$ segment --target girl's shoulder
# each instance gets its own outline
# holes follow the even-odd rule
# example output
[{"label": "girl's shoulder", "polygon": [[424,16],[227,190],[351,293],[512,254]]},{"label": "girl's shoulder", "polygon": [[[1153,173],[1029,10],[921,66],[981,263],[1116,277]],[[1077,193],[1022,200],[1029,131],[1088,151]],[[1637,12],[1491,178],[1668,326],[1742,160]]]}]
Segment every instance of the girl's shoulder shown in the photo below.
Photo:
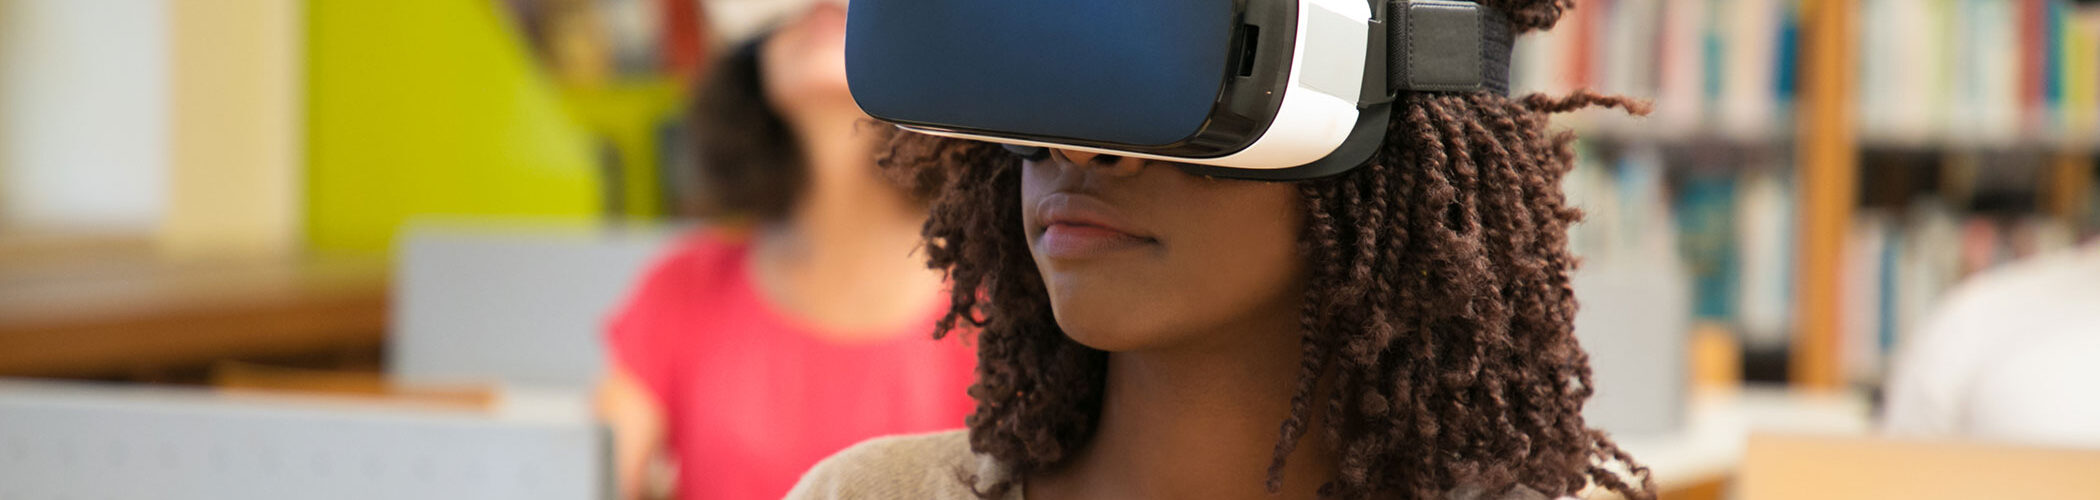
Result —
[{"label": "girl's shoulder", "polygon": [[747,235],[733,227],[706,227],[689,231],[667,244],[641,273],[631,299],[667,298],[680,307],[692,304],[689,294],[719,292],[742,281],[749,244]]},{"label": "girl's shoulder", "polygon": [[661,257],[660,264],[708,265],[727,260],[740,263],[742,255],[749,250],[752,236],[750,228],[734,225],[718,225],[692,229],[675,240]]},{"label": "girl's shoulder", "polygon": [[[987,485],[1003,477],[1004,471],[994,460],[971,452],[966,429],[926,434],[881,437],[862,442],[825,459],[810,470],[786,497],[790,500],[818,500],[920,498],[938,500],[977,500],[972,485]],[[1008,495],[1009,500],[1019,500],[1017,493]]]}]

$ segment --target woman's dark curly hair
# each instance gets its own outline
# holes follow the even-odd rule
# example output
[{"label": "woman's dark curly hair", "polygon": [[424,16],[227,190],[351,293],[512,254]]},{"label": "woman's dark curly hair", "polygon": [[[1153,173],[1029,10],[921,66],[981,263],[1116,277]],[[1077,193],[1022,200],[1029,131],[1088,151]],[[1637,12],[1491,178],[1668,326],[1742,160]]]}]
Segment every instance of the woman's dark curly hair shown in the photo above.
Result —
[{"label": "woman's dark curly hair", "polygon": [[[1267,483],[1272,491],[1280,485],[1282,465],[1317,417],[1325,424],[1324,440],[1337,454],[1339,473],[1320,489],[1323,498],[1442,498],[1453,490],[1506,491],[1520,485],[1551,496],[1574,495],[1592,484],[1635,498],[1653,498],[1646,471],[1601,432],[1586,427],[1580,411],[1593,390],[1587,359],[1572,333],[1575,305],[1568,274],[1575,261],[1567,249],[1567,229],[1581,214],[1565,203],[1559,181],[1572,167],[1571,132],[1548,133],[1548,115],[1601,104],[1644,113],[1645,104],[1586,92],[1559,98],[1531,94],[1519,100],[1484,92],[1464,95],[1411,93],[1397,103],[1386,143],[1368,164],[1341,175],[1297,184],[1307,210],[1300,246],[1312,272],[1301,312],[1302,358],[1289,418],[1282,423]],[[980,359],[977,382],[969,391],[979,404],[968,420],[971,447],[1009,467],[1010,477],[980,494],[994,499],[1035,473],[1058,467],[1089,439],[1102,409],[1106,354],[1066,338],[1057,324],[1025,238],[1019,197],[1020,159],[996,145],[902,133],[879,163],[894,173],[925,179],[945,177],[924,230],[930,265],[948,271],[953,309],[939,323],[937,336],[975,329]],[[1570,7],[1571,0],[1486,0],[1508,13],[1517,31],[1546,30]],[[1314,392],[1322,378],[1335,388],[1330,396]]]},{"label": "woman's dark curly hair", "polygon": [[693,128],[695,186],[684,186],[698,191],[688,206],[678,207],[688,215],[707,217],[741,216],[760,221],[780,220],[800,200],[809,171],[803,157],[803,148],[786,121],[764,96],[760,50],[765,34],[743,43],[722,57],[699,88],[685,115]]},{"label": "woman's dark curly hair", "polygon": [[[692,128],[692,179],[676,187],[690,193],[684,205],[675,207],[680,215],[731,220],[747,223],[762,223],[784,219],[802,199],[810,177],[805,148],[786,118],[766,98],[762,49],[763,43],[774,31],[768,30],[723,55],[698,88],[684,115]],[[907,193],[913,200],[930,200],[939,183],[921,180],[910,184],[921,188]],[[888,136],[893,128],[869,126],[861,131]]]}]

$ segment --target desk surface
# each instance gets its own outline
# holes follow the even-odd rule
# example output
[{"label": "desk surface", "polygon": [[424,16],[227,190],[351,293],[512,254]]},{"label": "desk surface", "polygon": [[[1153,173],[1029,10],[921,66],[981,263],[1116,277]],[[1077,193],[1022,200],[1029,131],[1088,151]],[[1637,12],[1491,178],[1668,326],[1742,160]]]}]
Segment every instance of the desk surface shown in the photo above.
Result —
[{"label": "desk surface", "polygon": [[1863,395],[1844,392],[1813,394],[1777,388],[1751,387],[1712,391],[1695,395],[1684,428],[1664,434],[1614,436],[1620,446],[1649,468],[1658,488],[1666,492],[1732,479],[1742,465],[1752,432],[1780,432],[1819,435],[1860,436],[1871,432],[1870,404]]},{"label": "desk surface", "polygon": [[2100,487],[2100,450],[2003,444],[1954,439],[1932,440],[1761,434],[1752,438],[1743,470],[1738,499],[1753,500],[1892,499],[2093,499]]},{"label": "desk surface", "polygon": [[387,279],[385,263],[377,259],[282,258],[175,262],[153,256],[150,251],[122,248],[94,248],[66,255],[11,256],[0,260],[0,376],[118,376],[134,370],[198,364],[246,356],[271,356],[379,346],[383,342],[387,313]]}]

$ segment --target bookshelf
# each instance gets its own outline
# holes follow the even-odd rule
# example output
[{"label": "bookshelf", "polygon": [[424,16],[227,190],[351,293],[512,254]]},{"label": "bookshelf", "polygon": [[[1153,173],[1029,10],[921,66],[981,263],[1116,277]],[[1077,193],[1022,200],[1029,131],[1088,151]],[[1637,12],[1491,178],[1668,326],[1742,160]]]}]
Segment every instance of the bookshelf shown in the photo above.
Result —
[{"label": "bookshelf", "polygon": [[[1744,345],[1743,372],[1752,381],[1783,381],[1800,389],[1876,388],[1893,348],[1933,310],[1938,297],[1963,279],[2014,259],[2062,249],[2100,232],[2100,204],[2095,203],[2095,156],[2100,144],[2100,4],[2062,0],[1582,0],[1554,31],[1520,39],[1514,70],[1517,92],[1565,93],[1581,87],[1655,100],[1656,113],[1636,119],[1595,111],[1556,117],[1556,123],[1583,136],[1570,199],[1596,202],[1580,232],[1650,232],[1663,225],[1695,283],[1694,315],[1702,325],[1724,327]],[[1577,251],[1587,258],[1641,258],[1608,245],[1584,244],[1579,233]],[[1649,212],[1668,213],[1675,226],[1639,220]],[[1612,233],[1605,240],[1645,239]]]}]

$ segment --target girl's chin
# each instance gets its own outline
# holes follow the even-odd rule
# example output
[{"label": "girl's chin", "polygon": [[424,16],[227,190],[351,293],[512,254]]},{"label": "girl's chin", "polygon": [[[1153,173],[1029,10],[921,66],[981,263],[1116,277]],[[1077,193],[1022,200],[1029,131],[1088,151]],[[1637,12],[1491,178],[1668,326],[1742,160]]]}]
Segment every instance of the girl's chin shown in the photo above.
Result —
[{"label": "girl's chin", "polygon": [[1130,324],[1131,315],[1127,314],[1130,309],[1125,309],[1123,314],[1113,314],[1118,316],[1109,321],[1067,321],[1066,317],[1072,315],[1060,315],[1058,322],[1067,337],[1077,343],[1093,349],[1108,352],[1128,352],[1155,349],[1174,344],[1178,340],[1173,335],[1164,333],[1156,329]]}]

